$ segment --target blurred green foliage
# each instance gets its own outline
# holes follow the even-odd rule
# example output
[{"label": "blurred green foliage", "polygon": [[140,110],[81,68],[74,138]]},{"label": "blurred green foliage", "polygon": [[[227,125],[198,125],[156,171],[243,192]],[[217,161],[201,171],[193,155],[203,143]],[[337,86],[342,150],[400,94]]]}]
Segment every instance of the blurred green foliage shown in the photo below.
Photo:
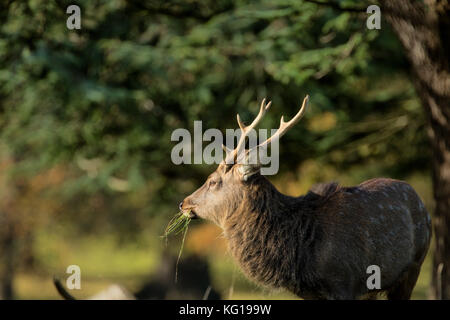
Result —
[{"label": "blurred green foliage", "polygon": [[[407,73],[407,65],[400,46],[384,21],[381,30],[367,30],[365,12],[349,12],[305,1],[289,0],[274,1],[218,0],[155,1],[121,0],[101,1],[29,0],[4,2],[0,11],[0,161],[12,163],[7,172],[11,188],[59,165],[64,182],[56,184],[50,199],[61,204],[52,223],[65,223],[72,234],[114,231],[126,240],[146,231],[161,232],[162,226],[177,209],[177,203],[200,184],[213,167],[205,165],[174,165],[170,160],[170,152],[175,143],[169,139],[175,128],[193,129],[193,120],[203,120],[203,128],[236,128],[235,115],[238,111],[245,122],[254,117],[261,99],[268,96],[274,105],[262,123],[263,128],[277,128],[281,114],[288,118],[295,114],[305,94],[311,94],[311,106],[303,121],[284,137],[281,146],[281,178],[295,171],[305,160],[314,161],[319,168],[331,167],[338,172],[359,172],[351,181],[381,175],[402,178],[414,172],[428,170],[429,147],[426,142],[423,114]],[[71,3],[81,6],[81,30],[68,30],[66,9]],[[337,1],[344,7],[364,7],[360,1]],[[312,183],[320,179],[320,169],[318,174],[308,178]]]}]

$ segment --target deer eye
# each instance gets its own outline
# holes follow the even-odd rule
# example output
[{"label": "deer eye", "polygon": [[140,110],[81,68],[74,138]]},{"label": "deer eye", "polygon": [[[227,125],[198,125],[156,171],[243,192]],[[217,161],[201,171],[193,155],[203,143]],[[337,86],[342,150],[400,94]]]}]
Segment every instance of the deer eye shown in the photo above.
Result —
[{"label": "deer eye", "polygon": [[216,187],[219,183],[221,181],[211,180],[209,182],[209,187]]}]

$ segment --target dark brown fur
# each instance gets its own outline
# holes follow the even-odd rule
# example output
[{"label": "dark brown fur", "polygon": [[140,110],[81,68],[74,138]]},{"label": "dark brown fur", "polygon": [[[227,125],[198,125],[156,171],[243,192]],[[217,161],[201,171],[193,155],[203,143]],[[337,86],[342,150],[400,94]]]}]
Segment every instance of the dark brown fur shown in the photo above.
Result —
[{"label": "dark brown fur", "polygon": [[[221,164],[201,188],[182,202],[182,210],[192,210],[197,216],[212,220],[223,228],[231,252],[246,275],[260,284],[275,288],[284,288],[304,298],[315,299],[357,299],[375,295],[380,292],[386,292],[389,299],[409,299],[428,249],[431,235],[431,220],[423,204],[413,189],[406,182],[382,178],[369,180],[355,187],[342,187],[335,183],[315,186],[304,196],[292,197],[281,194],[266,178],[257,173],[244,182],[239,175],[238,165],[233,166]],[[378,265],[381,270],[381,290],[368,290],[366,283],[369,276],[366,272],[369,265]]]}]

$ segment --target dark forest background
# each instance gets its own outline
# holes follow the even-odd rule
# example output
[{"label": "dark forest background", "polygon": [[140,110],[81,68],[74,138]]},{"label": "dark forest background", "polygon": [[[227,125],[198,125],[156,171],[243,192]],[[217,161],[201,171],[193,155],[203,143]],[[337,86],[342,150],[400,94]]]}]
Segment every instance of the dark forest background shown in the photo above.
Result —
[{"label": "dark forest background", "polygon": [[[140,1],[65,1],[29,0],[25,1],[1,1],[0,13],[0,296],[4,298],[58,298],[51,282],[53,275],[64,275],[67,265],[78,264],[82,271],[82,289],[76,295],[86,297],[112,283],[119,283],[134,291],[157,273],[163,254],[178,254],[180,238],[170,238],[167,247],[160,237],[166,224],[178,210],[178,203],[200,185],[215,166],[201,165],[174,165],[170,160],[172,131],[178,128],[192,129],[194,120],[203,120],[203,128],[236,128],[235,116],[238,111],[245,121],[257,114],[259,102],[265,97],[273,101],[273,106],[262,123],[262,128],[277,128],[281,114],[289,119],[298,109],[304,96],[310,94],[310,107],[304,119],[282,139],[280,147],[280,173],[270,178],[281,191],[293,195],[304,194],[313,183],[335,180],[345,185],[357,184],[369,178],[384,176],[405,180],[413,185],[434,217],[438,240],[431,248],[413,298],[449,297],[449,239],[448,232],[450,208],[450,114],[449,37],[444,33],[448,30],[449,6],[448,1],[436,1],[427,8],[421,1],[404,1],[393,9],[387,1],[381,1],[381,30],[369,30],[366,26],[368,2],[360,1],[232,0]],[[236,270],[216,227],[197,221],[191,224],[182,258],[195,255],[206,261],[211,274],[211,285],[226,298],[291,298],[286,292],[273,293],[254,286]],[[81,7],[81,30],[68,30],[66,9],[71,3]]]}]

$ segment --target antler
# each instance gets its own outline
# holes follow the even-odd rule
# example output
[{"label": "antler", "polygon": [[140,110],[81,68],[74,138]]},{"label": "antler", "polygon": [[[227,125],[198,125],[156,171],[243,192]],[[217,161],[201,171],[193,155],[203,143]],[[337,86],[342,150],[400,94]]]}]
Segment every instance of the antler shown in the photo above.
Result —
[{"label": "antler", "polygon": [[[227,154],[227,160],[233,160],[233,164],[240,152],[242,147],[245,147],[245,140],[251,130],[255,128],[271,105],[272,102],[270,100],[266,105],[266,101],[265,97],[261,103],[260,110],[257,116],[249,126],[245,126],[241,120],[239,114],[237,114],[237,121],[239,126],[241,130],[241,135],[236,148],[232,151],[223,145],[223,147]],[[301,108],[294,118],[289,121],[290,122],[285,122],[283,116],[281,117],[280,126],[278,130],[268,139],[255,148],[264,147],[270,143],[274,138],[278,139],[282,136],[294,125],[301,119],[306,109],[307,104],[309,99],[309,94],[304,98],[303,103]]]},{"label": "antler", "polygon": [[270,143],[273,139],[278,139],[280,138],[293,126],[302,118],[306,110],[306,107],[308,103],[309,99],[309,95],[306,95],[303,101],[302,106],[296,115],[289,122],[285,122],[284,120],[284,116],[282,116],[280,121],[280,125],[276,132],[268,139],[262,143],[257,146],[258,147],[264,147]]},{"label": "antler", "polygon": [[254,120],[249,126],[245,126],[241,120],[239,114],[237,114],[237,121],[239,126],[241,130],[241,136],[236,149],[235,150],[237,155],[243,146],[245,146],[245,140],[251,130],[255,128],[270,107],[272,102],[270,100],[266,105],[265,103],[266,99],[264,98],[260,106],[260,110],[257,116]]}]

